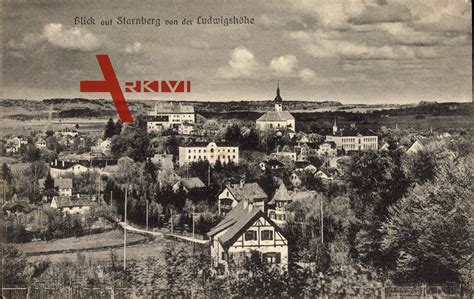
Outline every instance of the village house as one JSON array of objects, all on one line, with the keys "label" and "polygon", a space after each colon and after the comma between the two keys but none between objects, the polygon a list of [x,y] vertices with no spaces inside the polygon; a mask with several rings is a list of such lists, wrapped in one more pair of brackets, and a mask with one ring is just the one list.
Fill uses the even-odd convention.
[{"label": "village house", "polygon": [[324,142],[319,144],[317,151],[316,151],[319,156],[332,157],[338,156],[337,155],[337,147],[335,142]]},{"label": "village house", "polygon": [[206,186],[199,177],[195,177],[191,178],[182,178],[172,186],[173,192],[177,192],[181,189],[186,193],[206,188]]},{"label": "village house", "polygon": [[226,184],[225,186],[218,196],[218,212],[220,216],[227,213],[233,208],[237,206],[242,201],[246,200],[254,205],[254,206],[264,210],[265,206],[265,202],[269,200],[268,196],[259,185],[258,183],[246,183],[242,179],[239,184]]},{"label": "village house", "polygon": [[52,208],[57,209],[65,213],[74,214],[79,214],[83,215],[90,210],[90,205],[91,205],[90,201],[83,199],[75,199],[71,197],[61,196],[55,196],[52,200],[50,206]]},{"label": "village house", "polygon": [[296,162],[296,152],[281,151],[277,151],[279,152],[273,153],[272,152],[271,156],[276,159],[287,159],[294,162],[295,160]]},{"label": "village house", "polygon": [[433,141],[433,139],[429,138],[415,138],[415,140],[411,145],[406,151],[407,154],[414,154],[424,150],[425,149],[427,145]]},{"label": "village house", "polygon": [[207,233],[210,239],[210,245],[212,265],[220,270],[221,274],[239,270],[243,262],[249,257],[252,252],[258,253],[264,263],[271,265],[276,265],[284,269],[288,267],[288,242],[283,232],[260,208],[256,207],[250,202],[246,200],[242,200],[238,205],[227,214],[225,218]]},{"label": "village house", "polygon": [[35,143],[35,147],[39,149],[45,149],[47,145],[46,141],[42,138],[39,138]]},{"label": "village house", "polygon": [[[72,196],[73,184],[73,182],[71,178],[59,178],[54,180],[54,186],[60,196]],[[44,190],[44,187],[45,179],[40,179],[38,182],[40,190]]]},{"label": "village house", "polygon": [[111,139],[109,138],[102,141],[103,140],[101,140],[98,145],[99,149],[100,149],[101,153],[107,156],[111,154]]},{"label": "village house", "polygon": [[259,165],[260,169],[263,171],[267,170],[268,169],[272,170],[276,170],[284,168],[285,166],[283,163],[276,159],[268,159],[270,160],[260,162]]},{"label": "village house", "polygon": [[174,129],[178,130],[179,126],[184,123],[191,124],[195,124],[195,114],[194,107],[190,105],[186,105],[170,103],[157,103],[154,110],[149,112],[149,114],[147,117],[147,133],[156,132],[160,132],[167,129]]},{"label": "village house", "polygon": [[287,210],[288,205],[292,203],[297,201],[301,201],[310,198],[314,198],[317,192],[312,190],[308,191],[301,191],[297,190],[293,191],[288,191],[286,187],[282,181],[279,187],[275,193],[271,201],[268,202],[268,208],[267,213],[271,220],[276,224],[280,226],[284,226],[287,222],[291,214],[291,212]]},{"label": "village house", "polygon": [[186,121],[186,122],[181,123],[178,127],[178,134],[183,135],[191,135],[194,129],[194,125],[191,123]]},{"label": "village house", "polygon": [[289,111],[283,111],[283,101],[280,95],[280,90],[278,85],[275,99],[273,100],[274,104],[274,111],[269,111],[256,120],[256,125],[257,129],[261,130],[276,129],[287,129],[294,136],[295,124],[295,119]]},{"label": "village house", "polygon": [[2,209],[7,215],[16,215],[27,214],[31,212],[32,210],[31,206],[29,205],[27,200],[19,200],[16,194],[15,193],[10,201],[3,202]]},{"label": "village house", "polygon": [[378,136],[373,132],[367,129],[357,129],[355,125],[351,125],[351,128],[345,129],[339,129],[335,120],[332,135],[326,135],[326,142],[335,142],[337,149],[343,149],[346,151],[353,151],[374,150],[378,150]]},{"label": "village house", "polygon": [[18,153],[22,146],[24,146],[28,144],[28,140],[24,138],[15,136],[6,140],[5,149],[7,154],[8,153]]},{"label": "village house", "polygon": [[55,179],[70,175],[78,175],[83,173],[92,172],[96,172],[100,173],[106,166],[113,165],[117,165],[117,160],[109,159],[93,159],[89,160],[69,161],[60,161],[56,160],[50,163],[50,170],[51,176]]},{"label": "village house", "polygon": [[214,165],[218,160],[222,163],[227,163],[231,162],[237,164],[239,163],[239,147],[228,143],[204,142],[193,142],[185,146],[179,146],[179,166],[181,167],[190,163],[195,162],[207,160],[209,164]]}]

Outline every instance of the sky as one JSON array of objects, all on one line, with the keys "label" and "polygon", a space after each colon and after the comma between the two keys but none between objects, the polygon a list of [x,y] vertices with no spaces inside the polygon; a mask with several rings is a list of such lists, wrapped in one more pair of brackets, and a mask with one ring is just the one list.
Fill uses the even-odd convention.
[{"label": "sky", "polygon": [[[472,4],[470,0],[272,0],[258,1],[254,0],[138,1],[97,0],[93,1],[22,1],[5,0],[2,9],[2,31],[1,53],[2,59],[1,98],[39,99],[80,97],[110,99],[109,95],[102,93],[80,93],[80,80],[99,80],[103,79],[95,54],[108,54],[120,82],[140,80],[191,80],[193,92],[184,94],[142,93],[125,93],[127,100],[137,99],[226,101],[235,100],[273,100],[278,82],[283,100],[339,101],[346,104],[415,103],[420,101],[457,102],[472,101]],[[195,24],[198,17],[207,18],[211,17],[243,17],[254,18],[254,24],[224,26]],[[117,17],[161,19],[160,26],[148,25],[116,25]],[[95,18],[96,25],[74,24],[75,17]],[[177,20],[179,25],[165,25],[165,20]],[[194,25],[181,25],[183,18],[193,21]],[[100,20],[111,20],[112,26],[100,25]]]}]

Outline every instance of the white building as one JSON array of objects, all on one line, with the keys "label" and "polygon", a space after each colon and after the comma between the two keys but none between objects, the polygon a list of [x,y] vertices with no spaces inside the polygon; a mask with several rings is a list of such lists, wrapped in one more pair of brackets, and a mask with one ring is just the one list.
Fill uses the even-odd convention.
[{"label": "white building", "polygon": [[95,159],[90,160],[68,161],[60,161],[56,160],[50,164],[50,174],[54,179],[64,177],[70,175],[78,175],[89,172],[95,172],[99,173],[107,166],[113,165],[117,165],[117,160]]},{"label": "white building", "polygon": [[225,218],[212,229],[207,234],[210,238],[212,264],[222,272],[227,273],[234,270],[238,271],[243,262],[249,257],[251,252],[258,252],[263,262],[270,265],[277,265],[283,268],[287,268],[288,264],[288,242],[282,230],[260,209],[255,207],[248,201],[244,200],[228,213]]},{"label": "white building", "polygon": [[353,151],[374,150],[378,150],[378,136],[373,132],[367,129],[358,129],[353,126],[347,129],[338,129],[336,122],[335,121],[333,128],[333,135],[326,135],[325,142],[335,142],[337,149],[343,149],[346,151]]},{"label": "white building", "polygon": [[213,166],[219,159],[221,163],[227,163],[232,162],[238,164],[239,160],[239,150],[238,146],[231,145],[226,143],[220,143],[218,144],[214,142],[205,143],[199,142],[195,142],[188,145],[179,147],[179,166],[183,166],[193,162],[196,162],[206,160]]},{"label": "white building", "polygon": [[257,129],[261,130],[276,129],[287,129],[290,133],[294,134],[295,128],[295,119],[289,111],[283,111],[283,106],[282,101],[283,101],[280,95],[280,90],[278,85],[277,90],[277,94],[273,102],[274,102],[275,110],[273,111],[269,111],[256,120],[256,125]]},{"label": "white building", "polygon": [[180,125],[184,123],[191,124],[195,124],[195,114],[194,107],[190,105],[186,105],[170,103],[159,103],[155,105],[155,109],[149,113],[149,115],[147,118],[147,132],[159,132],[165,129],[178,129]]}]

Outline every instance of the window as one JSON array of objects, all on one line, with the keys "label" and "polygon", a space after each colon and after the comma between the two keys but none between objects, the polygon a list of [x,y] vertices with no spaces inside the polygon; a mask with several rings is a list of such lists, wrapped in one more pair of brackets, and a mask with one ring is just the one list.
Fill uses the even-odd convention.
[{"label": "window", "polygon": [[246,241],[257,240],[257,232],[253,230],[249,230],[245,232],[245,239]]},{"label": "window", "polygon": [[263,259],[266,263],[271,264],[279,264],[281,260],[281,255],[282,254],[274,252],[276,253],[264,253],[263,255]]},{"label": "window", "polygon": [[261,233],[261,240],[273,240],[273,231],[271,230],[262,230]]},{"label": "window", "polygon": [[226,252],[222,252],[222,257],[221,255],[222,260],[227,260],[227,256]]}]

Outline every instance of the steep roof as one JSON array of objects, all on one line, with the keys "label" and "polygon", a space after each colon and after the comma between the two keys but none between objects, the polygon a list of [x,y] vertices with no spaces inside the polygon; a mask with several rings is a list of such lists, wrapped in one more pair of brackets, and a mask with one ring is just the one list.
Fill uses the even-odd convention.
[{"label": "steep roof", "polygon": [[289,111],[269,111],[257,119],[257,122],[262,122],[268,121],[266,122],[277,121],[282,121],[293,120],[295,119],[291,114]]},{"label": "steep roof", "polygon": [[30,212],[32,209],[28,203],[27,201],[22,200],[20,201],[9,201],[4,203],[2,207],[2,209],[6,211],[9,210],[20,210],[24,212]]},{"label": "steep roof", "polygon": [[240,184],[227,184],[226,187],[238,202],[245,201],[243,200],[248,200],[252,201],[255,199],[267,199],[268,197],[267,195],[259,185],[258,183],[246,183],[241,186]]},{"label": "steep roof", "polygon": [[283,100],[282,99],[280,95],[280,93],[279,84],[277,85],[276,96],[274,100],[274,103],[280,103],[278,104],[282,103]]},{"label": "steep roof", "polygon": [[88,206],[92,203],[91,202],[85,199],[77,199],[73,200],[69,197],[63,196],[59,196],[61,197],[55,197],[54,200],[56,200],[56,205],[57,203],[58,208],[73,207],[77,207]]},{"label": "steep roof", "polygon": [[268,202],[269,205],[274,204],[278,201],[288,201],[290,200],[287,188],[283,182],[281,182],[279,187],[276,191],[271,201]]},{"label": "steep roof", "polygon": [[226,248],[230,246],[258,219],[262,217],[274,227],[279,232],[283,234],[281,230],[273,223],[261,209],[249,205],[244,201],[242,201],[227,214],[226,217],[207,233],[208,236],[213,236],[227,229],[217,240]]},{"label": "steep roof", "polygon": [[206,186],[199,177],[194,177],[190,178],[182,178],[180,181],[180,182],[184,188],[188,190],[201,188],[205,188]]}]

